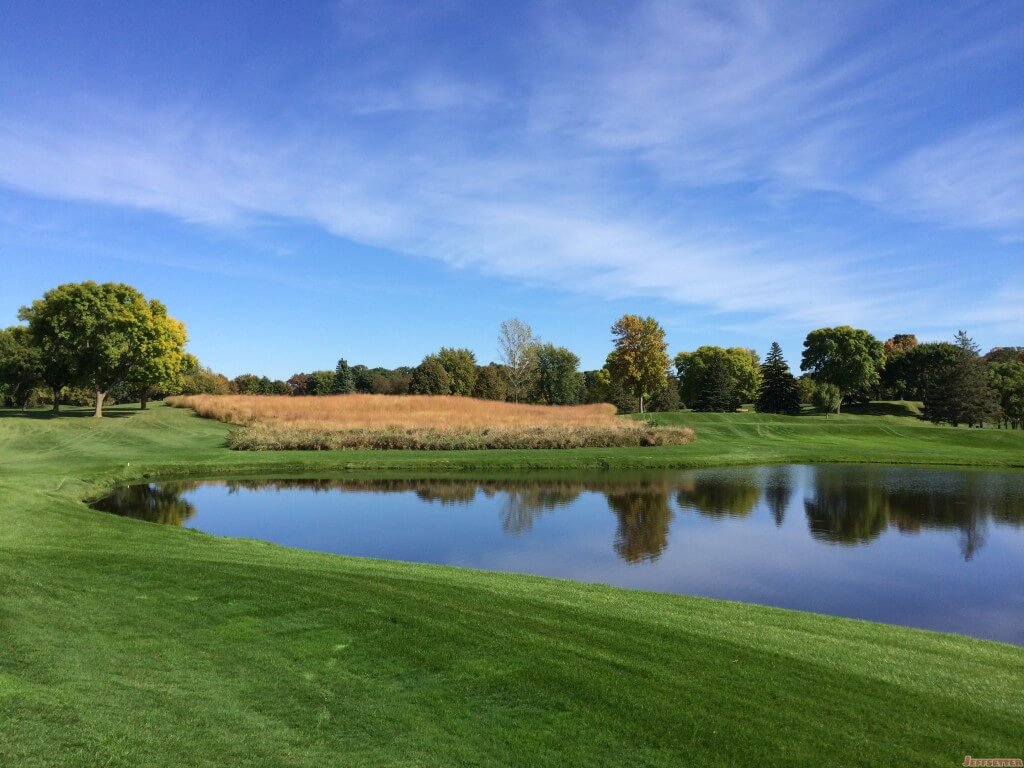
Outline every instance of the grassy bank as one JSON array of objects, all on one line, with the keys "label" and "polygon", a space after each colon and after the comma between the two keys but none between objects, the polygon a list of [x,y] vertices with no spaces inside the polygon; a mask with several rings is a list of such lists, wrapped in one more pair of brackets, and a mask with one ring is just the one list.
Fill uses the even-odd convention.
[{"label": "grassy bank", "polygon": [[663,421],[696,426],[695,444],[660,448],[422,453],[323,452],[249,453],[225,449],[226,425],[159,406],[144,414],[114,407],[110,419],[23,417],[0,411],[0,765],[554,765],[961,765],[964,755],[1009,757],[1023,754],[1024,649],[966,638],[740,604],[618,590],[538,578],[320,555],[249,541],[222,539],[93,512],[79,501],[116,483],[156,474],[394,469],[409,473],[544,467],[691,466],[721,463],[833,460],[936,463],[1001,467],[1024,466],[1024,433],[941,429],[897,417],[775,418],[752,414],[659,416]]}]

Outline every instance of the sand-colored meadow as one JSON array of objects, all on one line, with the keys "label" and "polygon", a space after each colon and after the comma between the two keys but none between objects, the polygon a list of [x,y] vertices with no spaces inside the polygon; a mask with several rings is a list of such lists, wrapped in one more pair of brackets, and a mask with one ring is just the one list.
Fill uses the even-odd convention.
[{"label": "sand-colored meadow", "polygon": [[617,416],[614,405],[604,404],[569,406],[528,405],[453,396],[347,394],[326,396],[194,395],[167,398],[168,405],[192,409],[197,415],[240,426],[228,436],[229,446],[243,450],[372,448],[379,449],[461,449],[605,447],[683,444],[694,439],[690,428],[661,426]]}]

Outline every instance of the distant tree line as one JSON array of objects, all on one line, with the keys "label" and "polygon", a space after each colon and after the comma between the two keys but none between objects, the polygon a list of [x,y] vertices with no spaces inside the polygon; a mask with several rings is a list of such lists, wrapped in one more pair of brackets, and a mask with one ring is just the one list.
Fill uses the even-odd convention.
[{"label": "distant tree line", "polygon": [[763,413],[798,414],[803,405],[812,405],[826,414],[840,412],[845,404],[860,404],[875,400],[906,400],[923,402],[923,417],[938,424],[1024,428],[1024,347],[997,347],[984,356],[965,332],[960,331],[952,342],[919,343],[913,334],[898,334],[882,343],[865,330],[841,326],[814,330],[806,336],[800,367],[803,375],[797,379],[790,370],[777,343],[773,343],[769,353],[761,365],[754,350],[705,346],[676,356],[675,365],[682,403],[698,411],[732,411],[747,402]]},{"label": "distant tree line", "polygon": [[382,368],[350,363],[345,358],[339,359],[334,369],[298,373],[283,381],[247,373],[228,382],[229,391],[241,394],[263,394],[320,395],[353,393],[386,394],[455,395],[502,401],[556,405],[613,402],[623,411],[678,409],[678,391],[670,371],[663,329],[651,318],[626,315],[612,327],[614,347],[603,370],[580,371],[580,358],[566,347],[542,341],[525,321],[514,318],[502,323],[498,341],[499,361],[482,364],[470,348],[444,347],[426,356],[416,367]]},{"label": "distant tree line", "polygon": [[185,326],[168,315],[164,305],[123,284],[86,282],[58,286],[18,313],[24,324],[0,330],[0,403],[22,408],[48,401],[56,411],[62,403],[93,404],[99,416],[106,401],[140,401],[168,394],[242,394],[309,396],[353,393],[451,395],[503,401],[557,405],[608,402],[624,412],[691,410],[729,412],[748,405],[761,412],[794,415],[810,405],[827,414],[841,412],[844,406],[878,400],[922,401],[924,418],[941,424],[1024,428],[1024,347],[999,347],[984,355],[963,330],[950,342],[919,343],[914,334],[898,334],[882,343],[866,330],[843,326],[813,330],[806,336],[798,378],[791,370],[778,343],[773,343],[763,363],[754,349],[705,345],[669,358],[664,328],[653,318],[626,314],[611,326],[611,349],[601,369],[581,371],[579,357],[568,348],[541,340],[525,321],[513,317],[500,325],[497,361],[482,363],[469,348],[443,347],[423,358],[417,366],[370,367],[340,358],[333,369],[297,373],[284,381],[249,373],[230,379],[206,367],[185,350]]}]

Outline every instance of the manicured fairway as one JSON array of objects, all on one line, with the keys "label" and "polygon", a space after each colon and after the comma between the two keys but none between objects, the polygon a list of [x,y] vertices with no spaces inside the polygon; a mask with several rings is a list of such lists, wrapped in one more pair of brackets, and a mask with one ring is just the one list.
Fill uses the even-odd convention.
[{"label": "manicured fairway", "polygon": [[1024,433],[941,429],[900,417],[782,418],[751,414],[658,416],[696,427],[696,444],[669,448],[421,453],[244,453],[223,449],[226,426],[158,405],[145,414],[114,407],[110,419],[25,417],[0,410],[0,765],[525,765],[961,765],[964,757],[1024,757],[1024,649],[961,637],[732,603],[635,592],[536,578],[313,554],[250,541],[222,539],[93,512],[80,502],[110,485],[152,474],[358,470],[411,472],[833,460],[1024,467]]}]

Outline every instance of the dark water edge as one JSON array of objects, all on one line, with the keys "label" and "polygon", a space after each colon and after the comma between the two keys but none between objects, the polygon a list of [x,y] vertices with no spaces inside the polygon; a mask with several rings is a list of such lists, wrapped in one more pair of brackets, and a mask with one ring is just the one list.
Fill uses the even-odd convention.
[{"label": "dark water edge", "polygon": [[427,479],[346,477],[311,479],[247,479],[149,483],[122,487],[94,505],[97,509],[156,522],[192,527],[214,534],[254,538],[317,551],[546,575],[626,587],[743,601],[959,633],[1024,645],[1024,473],[861,465],[784,465],[719,469],[523,474],[483,479],[452,477]]}]

